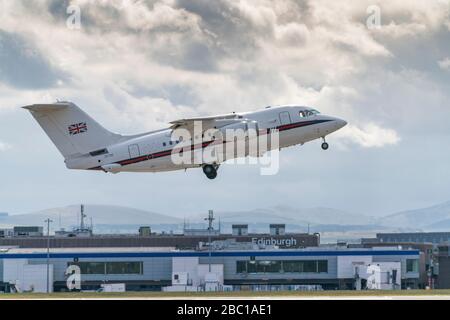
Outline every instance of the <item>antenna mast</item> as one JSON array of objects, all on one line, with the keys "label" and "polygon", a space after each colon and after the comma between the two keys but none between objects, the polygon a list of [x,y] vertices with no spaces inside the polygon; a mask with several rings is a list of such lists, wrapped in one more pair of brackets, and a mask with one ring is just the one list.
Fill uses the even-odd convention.
[{"label": "antenna mast", "polygon": [[87,216],[84,214],[84,206],[82,203],[81,208],[81,217],[80,228],[81,230],[85,230],[84,218]]},{"label": "antenna mast", "polygon": [[211,232],[213,229],[213,222],[215,219],[213,215],[213,210],[209,210],[208,217],[204,219],[208,221],[208,230]]}]

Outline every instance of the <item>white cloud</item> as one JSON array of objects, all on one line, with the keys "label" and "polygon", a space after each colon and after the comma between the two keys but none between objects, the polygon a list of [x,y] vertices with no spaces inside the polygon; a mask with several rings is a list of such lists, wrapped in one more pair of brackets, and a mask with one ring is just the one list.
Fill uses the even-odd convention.
[{"label": "white cloud", "polygon": [[[400,34],[420,31],[422,27],[430,34],[445,22],[446,6],[444,2],[429,7],[419,1],[410,1],[404,6],[402,1],[380,1],[384,31],[372,31],[365,28],[366,10],[371,1],[353,2],[306,1],[300,2],[286,0],[274,2],[265,0],[232,2],[223,0],[193,8],[190,1],[186,7],[177,6],[181,1],[134,2],[117,0],[113,2],[77,0],[82,9],[83,30],[70,30],[65,27],[64,15],[53,17],[47,8],[48,2],[41,2],[29,8],[20,1],[8,3],[5,7],[6,12],[0,26],[7,31],[18,33],[41,50],[53,65],[70,75],[70,81],[61,83],[55,88],[43,90],[18,90],[0,84],[0,110],[38,101],[48,97],[73,100],[88,111],[101,114],[105,122],[119,130],[136,131],[162,127],[172,118],[254,109],[268,105],[288,103],[313,104],[325,113],[342,117],[354,124],[364,133],[372,132],[364,125],[368,120],[392,126],[391,120],[405,117],[398,111],[407,108],[408,117],[423,112],[413,98],[391,111],[392,104],[378,102],[384,96],[380,92],[395,87],[409,86],[397,94],[391,93],[390,100],[402,100],[426,87],[434,96],[440,98],[439,89],[429,85],[430,81],[411,83],[411,77],[402,73],[392,79],[384,62],[395,63],[394,56],[385,44],[385,39]],[[180,91],[175,85],[183,88],[193,99],[172,97]],[[362,144],[377,145],[367,137],[360,133]],[[189,67],[207,65],[207,59],[214,64],[202,71]],[[444,105],[435,98],[432,105]]]},{"label": "white cloud", "polygon": [[441,69],[446,70],[450,70],[450,58],[445,58],[445,59],[438,61],[438,64]]},{"label": "white cloud", "polygon": [[378,148],[383,147],[389,145],[394,145],[400,142],[400,138],[395,130],[390,129],[381,127],[373,123],[370,123],[361,127],[350,124],[336,133],[336,138],[345,144],[352,143],[359,145],[366,148],[371,148],[373,147]]},{"label": "white cloud", "polygon": [[0,152],[6,151],[10,149],[11,147],[12,146],[4,142],[0,141]]},{"label": "white cloud", "polygon": [[383,36],[390,38],[413,37],[418,35],[427,31],[427,27],[425,24],[419,23],[414,22],[410,23],[397,24],[392,21],[389,23],[384,25],[379,29],[373,32],[376,33],[383,34]]},{"label": "white cloud", "polygon": [[447,23],[449,16],[450,2],[446,0],[441,1],[437,0],[424,2],[419,0],[394,0],[380,2],[382,21],[383,27],[379,30],[387,36],[399,37],[402,36],[415,36],[426,33],[431,33],[438,30]]},{"label": "white cloud", "polygon": [[[323,188],[342,184],[342,176],[374,155],[387,159],[393,154],[400,158],[409,156],[411,144],[417,137],[443,145],[450,134],[448,123],[450,94],[442,74],[436,71],[438,59],[446,66],[443,54],[448,51],[444,38],[449,26],[448,1],[398,0],[380,0],[382,29],[369,30],[366,26],[367,8],[374,0],[349,1],[309,0],[214,0],[153,0],[149,1],[115,0],[108,1],[71,0],[82,8],[82,30],[69,30],[66,25],[65,1],[47,0],[37,1],[0,1],[0,30],[22,39],[53,67],[69,76],[50,88],[16,88],[13,83],[0,83],[0,125],[10,136],[0,134],[3,150],[12,146],[15,153],[29,152],[24,144],[32,144],[41,155],[30,164],[6,159],[12,152],[3,152],[0,161],[14,167],[7,171],[15,185],[10,194],[23,194],[23,182],[15,177],[23,173],[37,177],[56,177],[54,163],[58,164],[65,179],[52,180],[38,189],[50,195],[54,189],[67,190],[63,182],[78,178],[84,185],[87,175],[65,170],[50,141],[27,114],[16,109],[25,104],[58,99],[74,101],[109,129],[123,133],[135,133],[167,126],[168,121],[190,116],[252,110],[269,105],[295,103],[314,106],[323,113],[342,118],[350,122],[347,127],[328,137],[330,144],[347,148],[351,153],[333,153],[334,177],[322,175],[329,166],[329,158],[323,156],[319,146],[311,146],[301,159],[305,164],[300,167],[295,153],[295,166],[287,167],[284,178],[244,179],[242,186],[263,195],[267,182],[279,190],[291,178],[297,187],[296,194],[306,191],[299,183],[314,168],[305,185],[317,185],[317,203],[325,199],[322,194],[334,194],[327,201],[340,201],[346,197]],[[177,185],[180,202],[202,203],[199,195],[210,192],[210,185],[203,183],[202,174],[193,170],[184,184],[177,184],[182,173],[155,175],[123,175],[112,177],[86,173],[96,190],[104,190],[95,196],[105,202],[113,200],[117,185],[143,185],[137,191],[124,197],[122,201],[149,208],[145,201],[149,183]],[[389,176],[383,188],[371,184],[375,173],[365,170],[351,175],[359,181],[354,187],[348,182],[344,191],[355,195],[350,207],[359,201],[364,211],[373,198],[379,199],[379,190],[408,190],[411,185],[399,184]],[[161,188],[150,209],[173,210],[167,204],[168,190]],[[80,192],[73,194],[65,193],[61,201],[72,202],[91,199],[87,188],[79,188]],[[224,187],[235,185],[237,168],[222,168]],[[0,193],[0,203],[15,208],[23,203]],[[442,148],[429,148],[425,153],[442,160]],[[248,195],[239,191],[231,196],[240,203],[248,203]],[[449,178],[436,170],[436,176],[447,191]],[[413,170],[424,161],[412,158],[407,168]],[[275,192],[265,200],[276,203],[283,194]],[[445,193],[431,187],[423,193],[433,196]],[[374,192],[362,191],[361,180]],[[191,188],[191,178],[199,179],[195,189]],[[38,201],[49,201],[34,197],[31,207]],[[390,165],[386,162],[379,164],[383,170]],[[218,199],[218,206],[230,205]],[[24,73],[31,77],[40,77],[34,73]]]}]

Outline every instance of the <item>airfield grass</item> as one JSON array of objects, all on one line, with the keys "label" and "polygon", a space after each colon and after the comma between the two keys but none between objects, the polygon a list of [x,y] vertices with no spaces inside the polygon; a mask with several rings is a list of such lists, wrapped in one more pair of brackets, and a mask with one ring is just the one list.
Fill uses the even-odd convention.
[{"label": "airfield grass", "polygon": [[309,297],[313,298],[328,297],[350,297],[405,296],[450,296],[450,290],[399,290],[395,291],[315,291],[311,292],[303,291],[282,291],[260,292],[245,291],[231,292],[138,292],[110,293],[85,292],[43,294],[39,293],[1,294],[0,299],[111,299],[126,299],[141,298],[148,299],[175,298],[188,299],[195,298],[199,299],[204,298],[241,298],[270,297],[282,299],[285,298],[305,298]]}]

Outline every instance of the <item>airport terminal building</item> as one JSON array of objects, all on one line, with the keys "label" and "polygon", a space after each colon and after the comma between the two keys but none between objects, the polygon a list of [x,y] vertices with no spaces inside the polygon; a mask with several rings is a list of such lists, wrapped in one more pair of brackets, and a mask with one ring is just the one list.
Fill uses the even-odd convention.
[{"label": "airport terminal building", "polygon": [[412,249],[388,248],[360,248],[354,249],[335,247],[292,249],[279,249],[275,247],[257,248],[250,245],[244,246],[202,250],[178,250],[172,248],[59,248],[51,250],[47,265],[47,251],[42,248],[13,248],[0,250],[0,292],[22,291],[46,292],[47,266],[49,271],[49,291],[66,291],[70,274],[66,274],[69,266],[75,265],[80,268],[81,290],[95,290],[105,283],[124,283],[128,291],[170,290],[175,291],[266,290],[297,290],[305,286],[314,286],[321,289],[357,289],[376,282],[382,288],[417,288],[419,284],[419,251]]},{"label": "airport terminal building", "polygon": [[[59,231],[49,239],[42,233],[42,227],[16,227],[10,230],[4,230],[0,229],[0,247],[5,246],[14,246],[22,248],[46,248],[48,244],[52,248],[91,248],[148,247],[155,248],[164,247],[180,249],[196,249],[200,243],[208,242],[210,236],[212,241],[225,241],[234,238],[237,242],[244,243],[250,242],[256,245],[273,245],[282,248],[295,248],[318,247],[320,244],[320,235],[317,233],[313,234],[305,233],[291,233],[285,232],[285,224],[270,224],[268,233],[248,233],[248,224],[237,224],[232,226],[232,234],[226,234],[220,233],[220,230],[215,229],[211,230],[211,235],[207,229],[185,229],[183,234],[152,233],[149,227],[140,227],[139,234],[121,235],[117,234],[105,235],[98,235],[75,232],[64,232],[63,236]],[[16,229],[23,231],[16,233]]]},{"label": "airport terminal building", "polygon": [[450,242],[450,232],[416,232],[402,233],[377,233],[375,238],[363,238],[361,243],[425,243],[430,243],[434,245],[437,245]]}]

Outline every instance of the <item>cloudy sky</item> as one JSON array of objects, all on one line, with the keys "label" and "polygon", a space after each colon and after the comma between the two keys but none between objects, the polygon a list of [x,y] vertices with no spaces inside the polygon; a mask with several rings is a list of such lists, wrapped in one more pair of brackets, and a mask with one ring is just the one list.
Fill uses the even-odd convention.
[{"label": "cloudy sky", "polygon": [[[326,206],[363,214],[382,215],[399,210],[420,207],[450,200],[450,0],[331,1],[209,0],[114,1],[0,0],[0,211],[24,213],[52,207],[80,203],[124,205],[179,216],[202,212],[212,208],[218,210],[241,210],[283,205],[294,207]],[[29,114],[19,106],[41,102],[52,102],[57,99],[74,101],[110,130],[122,133],[136,133],[165,127],[169,121],[184,117],[253,110],[269,105],[288,104],[311,105],[324,113],[346,119],[349,123],[346,128],[328,138],[330,150],[323,152],[318,141],[284,150],[281,154],[281,168],[276,176],[261,176],[258,166],[221,166],[217,180],[210,181],[198,170],[151,174],[122,173],[114,176],[96,172],[68,171],[61,156]]]}]

